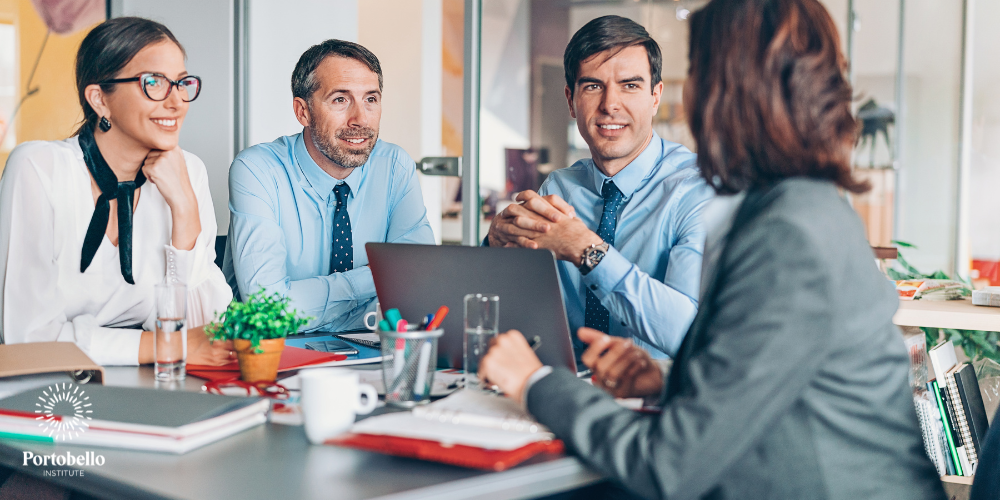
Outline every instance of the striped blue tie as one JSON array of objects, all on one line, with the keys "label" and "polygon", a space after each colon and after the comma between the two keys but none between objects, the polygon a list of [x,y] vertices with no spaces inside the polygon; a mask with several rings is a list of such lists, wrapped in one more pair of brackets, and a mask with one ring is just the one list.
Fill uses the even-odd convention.
[{"label": "striped blue tie", "polygon": [[[602,189],[602,195],[604,199],[604,204],[602,216],[597,233],[605,242],[612,246],[615,244],[615,233],[617,221],[617,216],[620,204],[624,197],[622,193],[611,180],[606,180]],[[605,333],[609,333],[609,327],[610,317],[608,309],[604,307],[591,290],[587,288],[586,293],[585,326],[599,330]],[[584,347],[581,343],[578,347]]]},{"label": "striped blue tie", "polygon": [[331,263],[331,274],[347,271],[353,269],[353,253],[352,234],[347,206],[347,200],[351,188],[345,183],[337,185],[333,190],[336,197],[336,207],[334,215],[333,242],[333,255]]}]

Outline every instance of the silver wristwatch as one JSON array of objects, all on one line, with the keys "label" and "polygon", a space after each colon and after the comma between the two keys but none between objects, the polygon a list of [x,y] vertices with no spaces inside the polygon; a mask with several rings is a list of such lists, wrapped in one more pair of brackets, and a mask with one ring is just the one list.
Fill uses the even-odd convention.
[{"label": "silver wristwatch", "polygon": [[592,270],[600,263],[607,253],[610,247],[606,241],[599,244],[594,244],[585,249],[581,258],[581,263],[579,267],[580,272],[584,275],[588,274]]}]

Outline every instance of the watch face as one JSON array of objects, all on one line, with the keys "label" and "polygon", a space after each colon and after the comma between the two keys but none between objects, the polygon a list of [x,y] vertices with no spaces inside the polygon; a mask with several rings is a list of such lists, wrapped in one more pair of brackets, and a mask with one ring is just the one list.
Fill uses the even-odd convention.
[{"label": "watch face", "polygon": [[592,262],[591,267],[596,266],[596,264],[600,262],[603,258],[605,254],[604,250],[597,248],[595,248],[588,251],[587,258],[588,261]]}]

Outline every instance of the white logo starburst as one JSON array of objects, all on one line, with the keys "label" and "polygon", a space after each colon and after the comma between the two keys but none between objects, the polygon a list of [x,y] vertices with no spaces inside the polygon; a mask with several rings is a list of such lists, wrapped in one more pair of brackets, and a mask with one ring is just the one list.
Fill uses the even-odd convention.
[{"label": "white logo starburst", "polygon": [[68,383],[51,385],[41,393],[46,397],[38,396],[39,402],[35,402],[36,408],[35,413],[40,415],[36,419],[47,435],[57,441],[65,441],[76,437],[90,427],[87,421],[92,420],[89,399],[79,385]]}]

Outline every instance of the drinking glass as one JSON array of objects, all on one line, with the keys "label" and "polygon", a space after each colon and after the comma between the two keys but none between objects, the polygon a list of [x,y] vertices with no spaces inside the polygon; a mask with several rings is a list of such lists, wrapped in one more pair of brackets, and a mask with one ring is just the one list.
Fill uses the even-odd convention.
[{"label": "drinking glass", "polygon": [[186,357],[186,286],[182,284],[161,284],[155,286],[156,322],[154,336],[154,356],[156,381],[169,381],[184,380],[186,373],[185,363]]},{"label": "drinking glass", "polygon": [[478,374],[481,360],[489,348],[490,342],[498,335],[499,307],[499,296],[488,294],[469,294],[464,297],[464,319],[465,323],[463,365],[466,389],[483,390]]}]

